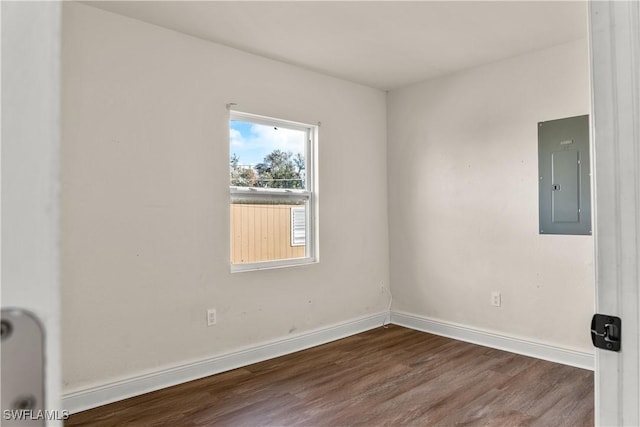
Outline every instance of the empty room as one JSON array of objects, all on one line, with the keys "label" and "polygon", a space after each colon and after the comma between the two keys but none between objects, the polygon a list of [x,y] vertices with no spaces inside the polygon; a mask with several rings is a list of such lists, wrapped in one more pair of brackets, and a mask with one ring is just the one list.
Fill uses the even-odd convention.
[{"label": "empty room", "polygon": [[[637,142],[637,3],[466,1],[438,2],[73,1],[3,5],[3,88],[13,88],[3,98],[3,174],[3,418],[11,426],[28,420],[68,426],[349,425],[632,425],[638,421],[638,336],[633,313],[638,313],[637,264]],[[46,134],[57,135],[44,151],[5,147],[30,132],[34,141]],[[38,255],[51,257],[40,267],[26,264],[30,239],[40,242]],[[33,339],[36,370],[24,356],[25,329],[42,333]],[[46,292],[23,285],[35,274],[56,279]],[[40,188],[41,226],[28,225],[39,211],[26,188]],[[14,361],[33,374],[29,382],[10,375]],[[53,67],[5,67],[15,57]],[[29,157],[44,163],[25,168]]]}]

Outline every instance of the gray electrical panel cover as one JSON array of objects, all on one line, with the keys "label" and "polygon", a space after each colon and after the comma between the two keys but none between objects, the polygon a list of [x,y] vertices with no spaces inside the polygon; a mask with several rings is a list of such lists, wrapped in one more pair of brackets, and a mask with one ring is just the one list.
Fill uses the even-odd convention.
[{"label": "gray electrical panel cover", "polygon": [[547,121],[538,123],[539,206],[539,234],[590,235],[592,231],[591,222],[589,132],[589,115]]}]

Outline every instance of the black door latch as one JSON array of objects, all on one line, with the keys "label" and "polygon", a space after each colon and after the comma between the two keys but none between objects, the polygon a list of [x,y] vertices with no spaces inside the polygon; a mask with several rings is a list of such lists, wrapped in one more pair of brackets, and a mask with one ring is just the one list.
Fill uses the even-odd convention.
[{"label": "black door latch", "polygon": [[593,344],[595,347],[618,352],[621,346],[621,320],[619,317],[599,314],[595,314],[592,319],[591,326],[591,337]]}]

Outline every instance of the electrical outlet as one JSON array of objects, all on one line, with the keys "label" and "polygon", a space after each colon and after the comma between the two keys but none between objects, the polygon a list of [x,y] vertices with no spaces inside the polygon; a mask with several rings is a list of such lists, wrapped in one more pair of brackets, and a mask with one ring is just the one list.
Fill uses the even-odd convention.
[{"label": "electrical outlet", "polygon": [[211,326],[215,325],[217,320],[216,317],[216,309],[208,309],[207,312],[207,326]]},{"label": "electrical outlet", "polygon": [[501,293],[496,291],[493,291],[491,294],[491,305],[493,306],[500,307],[501,305]]}]

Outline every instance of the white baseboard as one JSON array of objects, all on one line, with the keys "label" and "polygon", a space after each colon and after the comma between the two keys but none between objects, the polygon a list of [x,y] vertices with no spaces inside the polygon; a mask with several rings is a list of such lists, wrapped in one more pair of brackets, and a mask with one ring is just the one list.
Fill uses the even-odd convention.
[{"label": "white baseboard", "polygon": [[[313,331],[261,344],[237,351],[186,364],[165,369],[69,393],[63,395],[63,408],[71,413],[75,413],[146,393],[263,361],[330,342],[378,327],[388,322],[389,312],[382,312]],[[390,314],[391,323],[413,329],[480,345],[590,370],[594,370],[594,355],[590,353],[580,352],[464,326],[436,320],[408,313],[395,311]]]},{"label": "white baseboard", "polygon": [[320,345],[382,326],[388,316],[388,312],[383,312],[378,314],[367,316],[298,335],[272,341],[234,352],[170,368],[69,393],[63,395],[63,408],[69,411],[75,413],[146,393],[252,364]]},{"label": "white baseboard", "polygon": [[576,351],[541,343],[503,335],[470,327],[436,320],[408,313],[395,311],[391,313],[391,323],[413,329],[501,350],[585,369],[594,370],[595,362],[594,354]]}]

